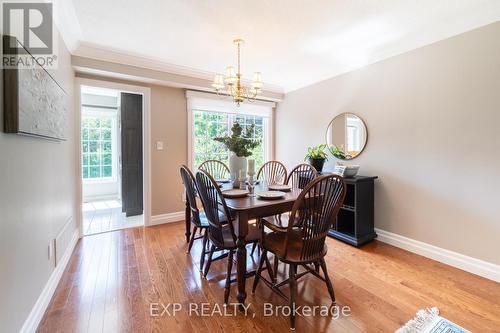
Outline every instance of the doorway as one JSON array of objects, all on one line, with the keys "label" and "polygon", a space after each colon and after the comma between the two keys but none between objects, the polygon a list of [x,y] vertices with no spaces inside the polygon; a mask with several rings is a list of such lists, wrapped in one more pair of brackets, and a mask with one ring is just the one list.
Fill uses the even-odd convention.
[{"label": "doorway", "polygon": [[100,81],[98,82],[79,82],[80,135],[80,145],[79,149],[80,173],[79,181],[81,198],[81,220],[80,227],[81,235],[84,236],[126,228],[144,226],[150,220],[149,197],[149,152],[147,148],[149,124],[147,114],[145,96],[144,91],[130,91],[131,86],[122,87]]}]

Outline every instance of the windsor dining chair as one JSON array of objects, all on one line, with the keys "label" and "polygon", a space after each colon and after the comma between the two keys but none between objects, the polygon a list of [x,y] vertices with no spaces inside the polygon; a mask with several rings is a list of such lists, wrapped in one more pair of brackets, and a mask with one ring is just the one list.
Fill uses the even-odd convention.
[{"label": "windsor dining chair", "polygon": [[[300,194],[294,204],[289,217],[289,222],[286,230],[273,231],[266,234],[262,228],[262,236],[260,244],[262,249],[261,257],[254,281],[252,292],[254,292],[261,279],[281,296],[288,299],[290,307],[294,309],[297,290],[297,279],[307,274],[311,274],[325,282],[332,301],[335,302],[335,298],[333,286],[328,274],[324,258],[327,252],[325,241],[328,231],[332,226],[343,202],[346,190],[346,186],[342,177],[337,175],[330,175],[317,178],[307,185]],[[272,253],[281,261],[290,265],[288,278],[278,283],[272,283],[261,277],[264,262],[268,261],[267,257],[268,252]],[[290,329],[295,330],[295,311],[290,312]],[[287,284],[289,285],[290,293],[288,298],[279,288]],[[311,264],[320,266],[323,273],[322,277]],[[300,265],[306,270],[298,274],[297,269]],[[293,224],[297,216],[300,220],[298,227]],[[269,227],[268,223],[263,219],[263,227]]]}]

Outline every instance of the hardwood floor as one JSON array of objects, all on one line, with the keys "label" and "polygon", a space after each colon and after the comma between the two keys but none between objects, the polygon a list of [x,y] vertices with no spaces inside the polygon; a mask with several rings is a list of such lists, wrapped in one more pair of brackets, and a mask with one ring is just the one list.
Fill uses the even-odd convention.
[{"label": "hardwood floor", "polygon": [[107,201],[99,201],[83,203],[83,212],[82,229],[84,235],[89,235],[121,229],[143,226],[144,222],[143,215],[126,217],[122,210],[121,203],[117,200],[109,200]]},{"label": "hardwood floor", "polygon": [[[128,229],[85,237],[78,244],[38,330],[40,332],[266,332],[288,332],[288,318],[282,315],[264,316],[263,304],[288,305],[285,301],[260,283],[255,294],[251,294],[252,277],[247,282],[249,310],[247,317],[228,306],[227,312],[235,316],[202,316],[201,309],[202,303],[209,303],[211,312],[215,303],[222,309],[226,263],[225,259],[213,263],[207,280],[203,279],[198,269],[201,240],[196,242],[190,255],[185,253],[184,222],[152,227]],[[352,314],[335,319],[319,316],[297,318],[297,332],[392,332],[414,316],[418,309],[437,306],[443,316],[474,332],[500,332],[500,284],[376,241],[358,249],[329,238],[327,242],[329,250],[326,260],[328,269],[333,282],[339,307],[349,306]],[[313,276],[309,275],[298,281],[298,305],[330,305],[329,298],[325,284]],[[157,304],[180,303],[183,309],[173,315],[151,316],[151,303],[154,315],[159,315],[164,308]],[[230,302],[236,303],[236,284],[231,285]],[[189,302],[198,305],[198,314],[189,315]],[[258,255],[248,259],[249,269],[257,265]],[[173,314],[173,307],[167,309]]]}]

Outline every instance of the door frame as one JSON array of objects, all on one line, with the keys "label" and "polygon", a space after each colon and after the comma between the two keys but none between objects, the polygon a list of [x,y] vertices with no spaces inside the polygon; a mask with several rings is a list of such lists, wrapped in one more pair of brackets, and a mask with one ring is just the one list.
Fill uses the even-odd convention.
[{"label": "door frame", "polygon": [[82,223],[83,219],[82,210],[83,199],[82,184],[81,125],[81,86],[88,86],[111,89],[123,92],[134,93],[143,95],[143,110],[142,114],[143,120],[143,190],[144,212],[144,226],[151,226],[151,216],[152,212],[151,205],[151,90],[149,87],[119,83],[96,79],[92,79],[75,77],[76,125],[76,139],[75,137],[77,166],[76,174],[77,204],[77,221],[80,238],[83,237],[83,228]]}]

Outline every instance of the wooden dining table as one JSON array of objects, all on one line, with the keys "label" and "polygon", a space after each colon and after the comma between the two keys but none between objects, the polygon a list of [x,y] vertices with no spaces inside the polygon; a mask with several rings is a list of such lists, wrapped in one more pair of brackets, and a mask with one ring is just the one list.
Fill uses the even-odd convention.
[{"label": "wooden dining table", "polygon": [[[237,246],[236,256],[237,262],[237,284],[238,288],[237,299],[240,304],[244,304],[247,296],[246,289],[246,280],[247,252],[245,239],[248,233],[248,225],[250,220],[283,213],[291,211],[294,203],[301,191],[300,189],[292,189],[286,193],[284,197],[276,199],[261,199],[256,196],[247,196],[239,198],[225,198],[227,206],[230,210],[235,220],[234,223],[237,240],[236,244]],[[186,212],[186,236],[189,240],[190,230],[190,211],[187,207]],[[262,192],[267,190],[267,186],[262,183],[255,186],[255,194]],[[225,184],[221,187],[222,191],[232,188],[230,183]]]}]

